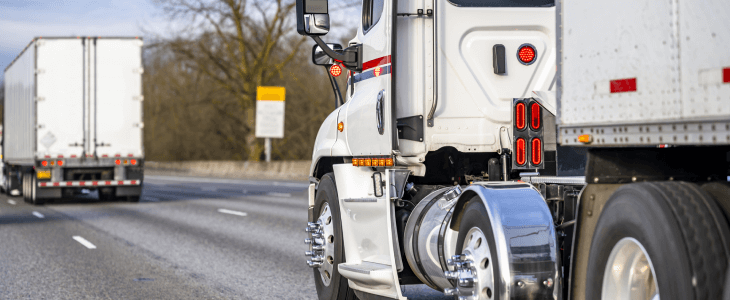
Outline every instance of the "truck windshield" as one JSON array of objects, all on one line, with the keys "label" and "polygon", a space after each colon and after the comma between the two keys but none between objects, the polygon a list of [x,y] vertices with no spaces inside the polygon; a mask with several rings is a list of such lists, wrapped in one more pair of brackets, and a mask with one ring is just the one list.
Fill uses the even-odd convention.
[{"label": "truck windshield", "polygon": [[462,7],[551,7],[555,5],[555,0],[447,0],[451,3],[457,6]]}]

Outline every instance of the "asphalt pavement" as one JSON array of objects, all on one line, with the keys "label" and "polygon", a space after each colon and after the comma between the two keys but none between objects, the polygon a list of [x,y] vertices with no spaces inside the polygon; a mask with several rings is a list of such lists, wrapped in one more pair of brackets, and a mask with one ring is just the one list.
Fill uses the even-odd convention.
[{"label": "asphalt pavement", "polygon": [[[23,202],[22,198],[0,195],[0,299],[317,299],[311,268],[306,266],[304,252],[308,248],[303,242],[307,235],[303,229],[307,220],[306,183],[180,177],[146,176],[141,203],[97,201],[95,193],[35,206]],[[423,285],[403,287],[405,294],[409,299],[430,300],[452,299]]]}]

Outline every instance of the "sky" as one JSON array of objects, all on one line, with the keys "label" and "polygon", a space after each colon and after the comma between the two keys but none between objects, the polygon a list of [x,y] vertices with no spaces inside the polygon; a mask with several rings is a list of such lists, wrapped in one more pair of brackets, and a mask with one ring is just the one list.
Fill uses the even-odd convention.
[{"label": "sky", "polygon": [[169,21],[155,5],[149,0],[130,0],[126,1],[114,0],[103,1],[99,0],[0,0],[0,70],[4,70],[22,50],[34,37],[43,36],[142,36],[145,31],[159,32],[168,28]]},{"label": "sky", "polygon": [[[6,68],[34,37],[67,36],[71,37],[82,36],[140,36],[144,38],[144,32],[150,32],[162,34],[174,31],[174,25],[151,0],[30,0],[0,0],[0,71]],[[349,19],[358,20],[359,7],[332,13],[333,22]],[[332,35],[330,39],[340,40]],[[333,3],[340,0],[329,0]],[[337,31],[333,27],[333,34]],[[356,26],[357,22],[351,25]]]}]

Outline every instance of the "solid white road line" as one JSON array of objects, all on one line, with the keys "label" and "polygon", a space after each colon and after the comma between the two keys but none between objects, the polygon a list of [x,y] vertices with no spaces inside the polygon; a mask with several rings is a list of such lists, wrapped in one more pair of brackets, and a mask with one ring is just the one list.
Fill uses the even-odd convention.
[{"label": "solid white road line", "polygon": [[238,211],[231,210],[225,209],[218,209],[218,212],[226,214],[228,214],[240,216],[247,216],[247,213]]},{"label": "solid white road line", "polygon": [[12,205],[16,205],[16,201],[12,200],[8,200],[8,203]]},{"label": "solid white road line", "polygon": [[273,192],[269,192],[268,194],[269,196],[282,197],[291,197],[291,194],[289,193],[283,193]]},{"label": "solid white road line", "polygon": [[96,246],[87,240],[80,236],[73,236],[73,239],[89,249],[96,249]]},{"label": "solid white road line", "polygon": [[41,218],[45,218],[46,217],[42,214],[36,211],[33,211],[32,214],[37,217],[43,219]]}]

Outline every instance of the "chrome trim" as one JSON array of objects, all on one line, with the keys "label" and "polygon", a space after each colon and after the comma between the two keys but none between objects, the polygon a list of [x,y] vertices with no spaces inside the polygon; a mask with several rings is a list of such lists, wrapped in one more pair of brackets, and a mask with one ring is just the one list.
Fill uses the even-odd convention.
[{"label": "chrome trim", "polygon": [[[584,176],[566,176],[562,177],[554,176],[525,176],[521,177],[522,181],[534,184],[542,183],[551,184],[561,184],[582,185],[586,184]],[[519,174],[524,175],[525,173]]]},{"label": "chrome trim", "polygon": [[344,202],[359,202],[368,203],[377,202],[378,199],[376,198],[346,198],[348,199],[343,199]]},{"label": "chrome trim", "polygon": [[[486,208],[493,231],[497,256],[495,261],[499,266],[500,273],[495,280],[495,285],[499,285],[500,295],[493,295],[493,299],[500,299],[504,300],[531,296],[535,298],[548,297],[556,300],[560,298],[561,285],[559,279],[559,269],[556,235],[551,213],[539,192],[530,186],[512,183],[512,185],[504,184],[499,185],[483,183],[471,185],[463,191],[462,197],[479,196]],[[552,279],[553,284],[549,287],[542,282],[551,282],[547,279]],[[530,265],[530,268],[521,267],[522,264]]]},{"label": "chrome trim", "polygon": [[338,266],[340,267],[338,268],[342,269],[358,273],[365,274],[370,274],[371,272],[371,270],[365,270],[353,267],[350,266],[345,264],[342,264]]}]

